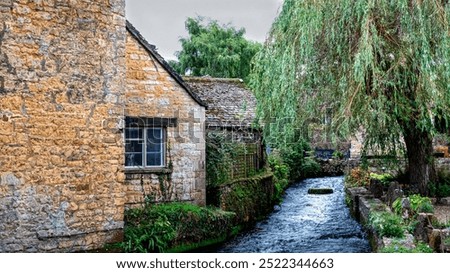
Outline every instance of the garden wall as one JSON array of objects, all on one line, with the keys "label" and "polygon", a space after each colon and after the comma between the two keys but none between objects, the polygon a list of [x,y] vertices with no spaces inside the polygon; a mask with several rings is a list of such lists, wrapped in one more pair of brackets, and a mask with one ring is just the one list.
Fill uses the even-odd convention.
[{"label": "garden wall", "polygon": [[252,177],[234,180],[214,188],[212,188],[208,194],[215,197],[210,200],[211,204],[215,205],[221,208],[222,210],[234,212],[237,214],[237,222],[244,224],[250,224],[271,212],[273,207],[274,185],[273,175],[271,173]]}]

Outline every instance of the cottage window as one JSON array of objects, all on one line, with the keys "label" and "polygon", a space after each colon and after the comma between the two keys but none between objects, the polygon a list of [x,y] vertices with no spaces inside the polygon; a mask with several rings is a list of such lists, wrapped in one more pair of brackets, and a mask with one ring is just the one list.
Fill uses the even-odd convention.
[{"label": "cottage window", "polygon": [[125,167],[131,169],[139,169],[157,167],[165,167],[166,163],[166,128],[169,126],[175,126],[176,119],[134,118],[126,118],[125,139]]}]

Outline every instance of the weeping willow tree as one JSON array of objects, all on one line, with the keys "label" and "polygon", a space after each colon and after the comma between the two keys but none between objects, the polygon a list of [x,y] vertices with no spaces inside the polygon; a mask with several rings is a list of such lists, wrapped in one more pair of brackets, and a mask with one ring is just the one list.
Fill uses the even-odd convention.
[{"label": "weeping willow tree", "polygon": [[408,160],[411,185],[422,194],[428,194],[427,184],[436,179],[433,157],[432,139],[436,132],[435,120],[449,128],[450,120],[450,42],[449,35],[450,5],[448,0],[285,0],[282,11],[274,23],[264,49],[256,56],[251,83],[259,103],[258,114],[264,124],[268,140],[277,146],[297,141],[307,127],[326,112],[332,116],[330,125],[335,136],[347,137],[363,129],[366,136],[365,147],[386,153],[393,153],[405,147]]}]

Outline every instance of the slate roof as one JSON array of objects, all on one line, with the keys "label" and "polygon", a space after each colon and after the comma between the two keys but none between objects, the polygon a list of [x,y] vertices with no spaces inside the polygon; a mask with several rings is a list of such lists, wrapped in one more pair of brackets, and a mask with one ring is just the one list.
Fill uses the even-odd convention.
[{"label": "slate roof", "polygon": [[184,77],[185,82],[189,85],[191,89],[201,100],[207,104],[206,117],[207,127],[232,128],[251,128],[255,119],[256,103],[256,99],[252,92],[247,88],[242,80],[238,79],[229,79],[205,77]]},{"label": "slate roof", "polygon": [[126,23],[126,29],[147,51],[169,74],[173,77],[178,84],[182,86],[191,97],[200,105],[206,107],[206,105],[189,87],[183,80],[181,76],[176,72],[173,69],[157,51],[156,46],[149,43],[146,40],[134,26],[127,20]]}]

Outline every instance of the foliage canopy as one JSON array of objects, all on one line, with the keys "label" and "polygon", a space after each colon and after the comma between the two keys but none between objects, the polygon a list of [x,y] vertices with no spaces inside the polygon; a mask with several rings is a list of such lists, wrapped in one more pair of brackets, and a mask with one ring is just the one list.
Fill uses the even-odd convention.
[{"label": "foliage canopy", "polygon": [[179,63],[172,63],[177,71],[181,74],[189,73],[193,76],[203,76],[208,75],[213,77],[230,78],[239,78],[246,79],[250,73],[251,61],[254,56],[261,48],[261,44],[246,40],[244,36],[245,32],[244,28],[238,29],[229,25],[221,25],[217,20],[206,19],[201,16],[196,18],[188,18],[186,22],[186,26],[189,36],[180,40],[182,46],[182,50],[176,53]]},{"label": "foliage canopy", "polygon": [[[403,136],[411,164],[411,157],[426,157],[431,155],[430,149],[432,137],[437,130],[436,119],[448,129],[450,122],[450,41],[449,35],[450,5],[448,0],[337,0],[333,1],[319,0],[285,0],[283,9],[273,25],[268,42],[257,56],[251,82],[259,102],[258,113],[264,123],[268,139],[277,146],[294,143],[310,124],[316,122],[326,113],[331,114],[331,125],[336,136],[348,136],[364,127],[366,137],[366,146],[389,152],[396,152]],[[426,166],[419,172],[430,173],[429,158],[418,159],[421,166]]]}]

